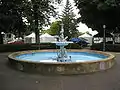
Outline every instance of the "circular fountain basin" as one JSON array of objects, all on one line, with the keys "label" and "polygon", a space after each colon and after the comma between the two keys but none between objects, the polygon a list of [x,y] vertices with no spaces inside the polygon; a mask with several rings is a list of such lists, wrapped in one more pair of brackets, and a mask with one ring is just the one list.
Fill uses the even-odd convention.
[{"label": "circular fountain basin", "polygon": [[68,52],[68,56],[71,56],[71,62],[58,62],[53,58],[57,57],[57,52],[56,50],[52,51],[54,50],[36,50],[34,51],[27,51],[17,52],[13,53],[8,56],[10,63],[13,67],[19,70],[24,71],[35,72],[43,74],[78,74],[94,72],[104,70],[111,68],[114,64],[115,62],[114,57],[115,59],[115,56],[109,53],[98,51],[93,51],[89,50],[85,51],[75,50],[70,50],[70,52]]}]

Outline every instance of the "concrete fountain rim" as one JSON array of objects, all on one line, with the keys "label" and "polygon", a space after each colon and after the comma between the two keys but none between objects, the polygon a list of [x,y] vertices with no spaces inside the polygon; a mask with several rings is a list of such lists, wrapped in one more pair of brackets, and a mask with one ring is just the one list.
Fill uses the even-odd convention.
[{"label": "concrete fountain rim", "polygon": [[8,58],[16,61],[29,63],[42,64],[78,64],[82,63],[80,64],[85,63],[90,63],[103,62],[112,60],[112,59],[116,57],[112,54],[107,52],[92,50],[83,50],[71,49],[67,51],[71,52],[87,52],[101,54],[109,57],[106,58],[101,60],[90,61],[80,62],[41,62],[27,61],[22,59],[21,61],[21,59],[17,59],[16,56],[18,55],[31,53],[40,52],[56,52],[56,50],[52,50],[54,49],[50,50],[34,50],[20,51],[12,53],[8,55]]}]

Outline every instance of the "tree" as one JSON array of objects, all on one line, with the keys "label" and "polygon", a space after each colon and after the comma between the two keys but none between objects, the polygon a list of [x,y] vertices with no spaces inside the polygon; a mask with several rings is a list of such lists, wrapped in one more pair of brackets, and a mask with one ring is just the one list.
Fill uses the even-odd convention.
[{"label": "tree", "polygon": [[120,2],[119,0],[74,0],[78,9],[80,10],[79,12],[81,16],[78,20],[79,22],[83,22],[84,23],[89,27],[98,31],[99,32],[103,32],[103,25],[106,25],[106,28],[107,32],[112,32],[116,27],[120,27]]},{"label": "tree", "polygon": [[[25,14],[24,14],[26,18],[28,21],[29,25],[34,32],[35,32],[36,36],[36,43],[37,43],[41,42],[39,40],[39,30],[42,30],[42,26],[45,25],[45,26],[49,24],[50,24],[49,21],[50,16],[55,16],[56,14],[54,6],[50,3],[53,1],[49,0],[30,0],[32,1],[26,0],[23,6],[25,7],[24,10]],[[58,1],[59,3],[59,0]]]},{"label": "tree", "polygon": [[64,25],[64,34],[65,38],[67,35],[69,40],[70,38],[78,36],[78,30],[76,29],[77,27],[77,20],[75,18],[75,14],[73,13],[73,9],[70,2],[68,1],[70,0],[67,0],[66,3],[66,4],[63,11],[62,18],[62,22]]},{"label": "tree", "polygon": [[57,21],[53,22],[50,26],[50,30],[49,28],[46,32],[52,35],[59,35],[60,31],[60,21]]},{"label": "tree", "polygon": [[1,32],[5,32],[5,33],[9,32],[16,33],[16,32],[20,34],[20,33],[25,31],[25,24],[23,23],[22,16],[22,12],[20,6],[22,2],[21,0],[20,1],[10,0],[0,0],[0,40],[1,42],[0,43],[3,43],[3,39],[1,33]]}]

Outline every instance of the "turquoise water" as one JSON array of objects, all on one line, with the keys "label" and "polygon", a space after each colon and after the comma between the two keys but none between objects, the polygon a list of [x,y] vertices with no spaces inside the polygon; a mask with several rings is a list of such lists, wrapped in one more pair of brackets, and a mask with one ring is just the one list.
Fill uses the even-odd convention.
[{"label": "turquoise water", "polygon": [[[46,60],[50,62],[52,59],[52,58],[56,58],[58,53],[56,52],[35,52],[37,53],[23,54],[15,57],[18,59],[22,61],[23,60],[35,62],[39,62],[43,61],[43,63],[45,59]],[[68,52],[68,56],[72,56],[71,57],[72,62],[81,62],[90,61],[94,61],[104,59],[108,57],[101,54],[92,53],[86,52]]]}]

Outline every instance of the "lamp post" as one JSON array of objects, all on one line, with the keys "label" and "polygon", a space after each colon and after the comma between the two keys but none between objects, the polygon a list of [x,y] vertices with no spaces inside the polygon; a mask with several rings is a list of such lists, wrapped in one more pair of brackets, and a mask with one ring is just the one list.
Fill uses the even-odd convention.
[{"label": "lamp post", "polygon": [[40,48],[41,43],[40,45],[41,41],[40,39],[41,39],[40,35],[41,37],[41,29],[40,27],[39,36],[39,45],[38,49],[40,50],[41,46]]},{"label": "lamp post", "polygon": [[106,42],[106,40],[105,31],[106,25],[103,25],[104,32],[103,35],[104,33],[103,38],[103,51],[105,51],[106,47],[105,49],[106,44],[105,46]]}]

